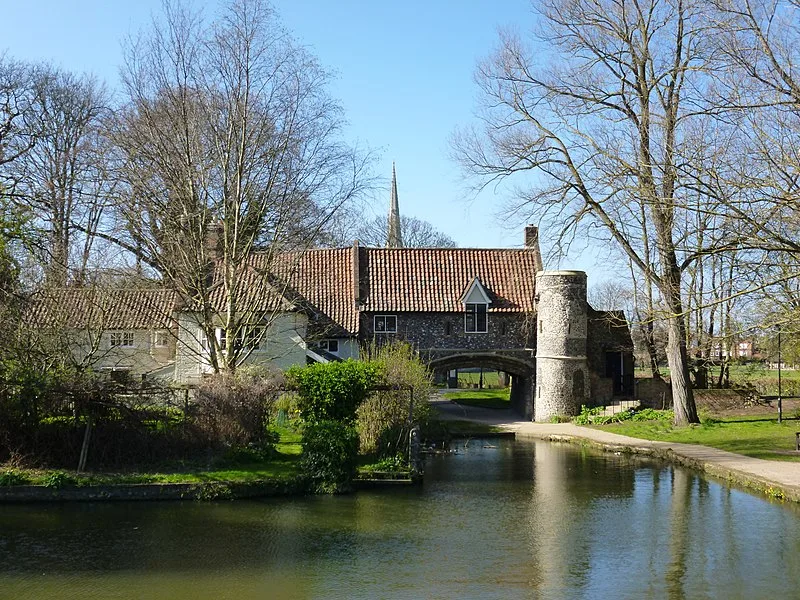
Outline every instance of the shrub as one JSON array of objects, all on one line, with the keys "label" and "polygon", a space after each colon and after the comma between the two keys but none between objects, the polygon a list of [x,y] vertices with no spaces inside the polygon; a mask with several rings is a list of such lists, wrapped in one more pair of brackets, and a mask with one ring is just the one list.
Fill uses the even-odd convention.
[{"label": "shrub", "polygon": [[14,469],[4,471],[0,472],[0,487],[7,486],[25,485],[31,482],[26,474]]},{"label": "shrub", "polygon": [[368,390],[376,383],[379,373],[379,366],[373,363],[349,360],[341,362],[319,363],[302,368],[294,367],[287,372],[289,379],[299,390],[298,406],[302,419],[309,423],[333,420],[350,424],[355,420],[356,410],[368,395]]},{"label": "shrub", "polygon": [[254,446],[266,450],[271,443],[267,435],[268,418],[271,406],[277,399],[282,382],[278,375],[260,370],[243,368],[234,373],[222,373],[205,380],[198,390],[193,408],[193,419],[198,436],[210,447],[216,446],[241,447]]},{"label": "shrub", "polygon": [[[379,345],[371,345],[363,349],[363,356],[377,365],[382,376],[380,383],[382,387],[395,388],[375,391],[359,407],[357,413],[357,425],[360,435],[361,451],[365,453],[377,453],[381,456],[392,456],[406,449],[409,432],[409,418],[424,427],[430,419],[431,411],[428,400],[432,387],[431,373],[410,344],[403,342],[396,342]],[[413,411],[410,405],[413,396]]]},{"label": "shrub", "polygon": [[43,481],[43,486],[50,488],[58,489],[66,485],[74,485],[76,481],[73,477],[62,471],[54,471],[46,476]]},{"label": "shrub", "polygon": [[674,412],[670,410],[658,410],[650,408],[632,409],[625,410],[611,415],[603,415],[604,407],[596,407],[592,408],[582,405],[580,414],[573,419],[574,423],[580,425],[601,425],[618,422],[622,422],[630,420],[635,421],[672,421],[674,418]]},{"label": "shrub", "polygon": [[312,490],[319,493],[340,493],[348,491],[356,472],[358,448],[358,434],[353,426],[337,421],[325,420],[306,424],[303,433],[303,453],[301,459],[301,468],[311,484]]}]

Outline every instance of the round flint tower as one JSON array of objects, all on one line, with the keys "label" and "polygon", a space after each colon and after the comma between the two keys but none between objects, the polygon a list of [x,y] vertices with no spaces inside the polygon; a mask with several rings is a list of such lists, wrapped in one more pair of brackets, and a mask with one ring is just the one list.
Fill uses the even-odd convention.
[{"label": "round flint tower", "polygon": [[534,407],[534,417],[536,421],[548,421],[554,416],[573,416],[578,414],[581,405],[587,402],[589,387],[589,377],[586,354],[587,342],[587,277],[584,271],[540,271],[536,277],[536,290],[538,299],[537,312],[536,389]]}]

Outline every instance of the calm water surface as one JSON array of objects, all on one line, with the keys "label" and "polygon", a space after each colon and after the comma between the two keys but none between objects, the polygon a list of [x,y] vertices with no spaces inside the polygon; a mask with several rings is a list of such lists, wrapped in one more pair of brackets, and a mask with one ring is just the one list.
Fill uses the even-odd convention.
[{"label": "calm water surface", "polygon": [[149,503],[0,506],[0,599],[40,598],[187,598],[460,598],[797,598],[800,593],[800,512],[792,505],[774,504],[746,492],[727,488],[679,468],[543,442],[472,442],[454,455],[429,458],[423,487],[351,495],[209,504],[187,503]]}]

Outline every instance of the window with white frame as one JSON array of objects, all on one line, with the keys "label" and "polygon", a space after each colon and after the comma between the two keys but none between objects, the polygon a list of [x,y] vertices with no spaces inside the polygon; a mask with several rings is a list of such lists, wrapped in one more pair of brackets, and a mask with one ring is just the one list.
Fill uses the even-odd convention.
[{"label": "window with white frame", "polygon": [[168,345],[168,332],[165,330],[156,330],[153,335],[153,346],[156,348],[166,348]]},{"label": "window with white frame", "polygon": [[134,333],[131,331],[110,331],[110,347],[134,347]]},{"label": "window with white frame", "polygon": [[376,315],[374,318],[374,329],[375,333],[397,333],[397,319],[396,315]]},{"label": "window with white frame", "polygon": [[483,303],[465,303],[466,310],[465,315],[465,333],[486,333],[488,329],[487,304]]}]

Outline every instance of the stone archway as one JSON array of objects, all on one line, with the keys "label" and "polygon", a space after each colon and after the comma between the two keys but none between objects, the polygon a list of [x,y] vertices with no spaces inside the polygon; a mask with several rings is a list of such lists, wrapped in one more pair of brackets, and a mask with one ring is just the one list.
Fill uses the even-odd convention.
[{"label": "stone archway", "polygon": [[427,359],[427,364],[431,369],[440,370],[448,370],[457,368],[478,367],[488,368],[506,372],[512,376],[511,385],[511,404],[512,410],[526,420],[533,420],[533,394],[535,387],[535,366],[533,361],[518,357],[489,352],[471,352],[451,354]]}]

